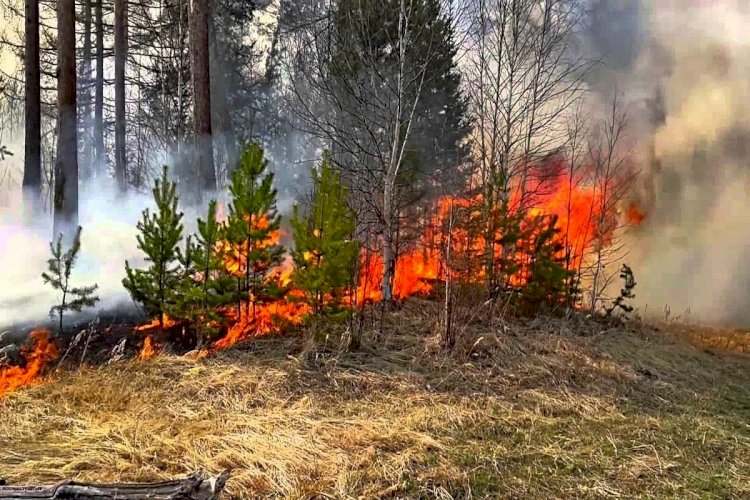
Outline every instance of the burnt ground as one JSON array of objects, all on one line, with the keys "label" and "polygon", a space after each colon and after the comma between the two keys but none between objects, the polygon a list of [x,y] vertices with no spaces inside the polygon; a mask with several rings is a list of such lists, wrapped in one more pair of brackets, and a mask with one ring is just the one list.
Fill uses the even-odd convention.
[{"label": "burnt ground", "polygon": [[187,352],[195,347],[195,338],[179,325],[161,332],[157,329],[146,332],[139,332],[135,328],[147,322],[147,317],[134,307],[121,307],[94,312],[85,312],[65,317],[62,335],[57,335],[58,326],[56,320],[46,318],[32,322],[24,322],[0,327],[0,348],[13,343],[20,345],[25,344],[31,331],[38,329],[46,329],[54,333],[61,358],[65,357],[64,366],[79,366],[85,358],[87,364],[100,365],[110,360],[113,349],[125,339],[123,357],[134,357],[139,353],[146,337],[150,335],[162,351],[178,354]]}]

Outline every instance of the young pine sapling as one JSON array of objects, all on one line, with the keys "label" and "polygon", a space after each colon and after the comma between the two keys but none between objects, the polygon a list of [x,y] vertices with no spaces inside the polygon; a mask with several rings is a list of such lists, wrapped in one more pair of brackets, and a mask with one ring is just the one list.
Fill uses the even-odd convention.
[{"label": "young pine sapling", "polygon": [[279,265],[284,249],[274,241],[274,234],[278,232],[281,220],[276,210],[276,198],[277,192],[273,187],[273,173],[266,173],[267,164],[262,147],[256,142],[244,148],[237,166],[232,173],[229,189],[232,196],[226,230],[226,239],[228,243],[224,248],[224,255],[230,271],[236,280],[236,289],[238,297],[238,314],[242,313],[241,304],[244,298],[247,305],[246,314],[251,317],[251,307],[270,298],[274,298],[282,293],[272,283],[268,283],[266,279],[271,269]]},{"label": "young pine sapling", "polygon": [[122,283],[129,292],[134,301],[141,303],[149,315],[157,316],[162,329],[164,316],[176,302],[176,290],[185,273],[180,263],[180,254],[178,246],[182,239],[183,227],[182,221],[183,213],[177,210],[178,200],[175,183],[168,180],[167,167],[163,168],[162,178],[156,180],[152,192],[156,205],[156,212],[152,213],[149,209],[144,210],[142,220],[136,225],[141,234],[137,235],[138,247],[145,255],[145,260],[150,263],[148,269],[133,269],[126,260],[126,276]]},{"label": "young pine sapling", "polygon": [[185,251],[182,259],[186,273],[179,289],[179,299],[175,307],[177,316],[188,320],[195,329],[198,341],[198,350],[214,331],[214,327],[221,319],[218,309],[231,303],[235,300],[234,280],[226,271],[222,256],[217,247],[224,238],[224,229],[217,219],[217,201],[211,200],[208,207],[208,212],[206,220],[198,219],[198,234],[194,236],[195,242],[188,238]]},{"label": "young pine sapling", "polygon": [[76,262],[81,246],[80,240],[82,229],[79,225],[76,232],[70,248],[64,251],[62,243],[63,237],[61,233],[54,242],[50,242],[50,248],[52,256],[48,261],[48,270],[41,274],[45,284],[50,285],[61,293],[61,299],[59,304],[53,306],[50,310],[50,317],[58,316],[58,333],[62,335],[63,325],[63,316],[67,311],[79,312],[88,307],[92,307],[99,301],[99,297],[95,295],[98,285],[75,287],[71,285],[71,274]]},{"label": "young pine sapling", "polygon": [[623,281],[623,285],[617,298],[615,299],[610,307],[606,309],[606,316],[610,317],[618,308],[625,313],[630,313],[635,309],[624,301],[635,298],[634,289],[637,284],[635,280],[633,271],[627,264],[623,264],[620,273],[620,277]]},{"label": "young pine sapling", "polygon": [[294,206],[294,214],[291,222],[295,245],[292,255],[295,265],[293,280],[296,286],[304,292],[315,315],[336,314],[341,311],[344,292],[354,286],[354,271],[358,255],[358,243],[353,238],[355,227],[355,215],[348,205],[348,194],[346,188],[341,184],[340,175],[331,167],[329,155],[326,151],[321,162],[319,172],[313,171],[313,190],[311,203],[303,213],[298,206]]}]

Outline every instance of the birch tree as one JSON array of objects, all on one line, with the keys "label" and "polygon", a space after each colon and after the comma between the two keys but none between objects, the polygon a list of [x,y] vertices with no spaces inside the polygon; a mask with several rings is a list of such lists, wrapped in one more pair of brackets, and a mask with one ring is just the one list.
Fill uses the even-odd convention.
[{"label": "birch tree", "polygon": [[460,78],[454,68],[453,26],[446,7],[437,0],[379,0],[365,3],[352,0],[342,0],[329,11],[308,6],[307,22],[294,32],[291,105],[304,129],[331,145],[334,161],[350,188],[356,212],[360,215],[358,232],[360,239],[376,238],[384,269],[381,287],[383,302],[392,300],[402,209],[419,198],[415,193],[442,179],[459,177],[457,168],[463,160],[463,140],[468,130],[465,123],[463,102],[459,87]]},{"label": "birch tree", "polygon": [[466,83],[470,112],[474,122],[474,138],[473,162],[484,215],[484,266],[488,292],[494,289],[501,283],[503,271],[499,267],[504,259],[497,257],[511,251],[500,244],[498,233],[508,212],[524,211],[533,205],[535,190],[548,173],[541,166],[548,157],[560,154],[565,143],[567,114],[583,91],[583,78],[591,63],[577,54],[574,48],[576,31],[579,27],[583,10],[580,2],[556,0],[472,0],[471,7],[470,49],[465,62]]}]

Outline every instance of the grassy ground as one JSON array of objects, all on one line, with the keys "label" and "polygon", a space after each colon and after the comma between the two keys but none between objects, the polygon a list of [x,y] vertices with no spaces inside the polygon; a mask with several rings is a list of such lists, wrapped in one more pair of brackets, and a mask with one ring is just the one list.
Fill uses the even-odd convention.
[{"label": "grassy ground", "polygon": [[[0,475],[13,484],[54,482],[64,478],[92,481],[146,481],[180,476],[202,466],[212,472],[233,468],[227,491],[232,498],[278,497],[289,498],[638,498],[750,498],[750,365],[746,359],[705,354],[674,336],[540,319],[533,323],[468,325],[453,356],[439,355],[432,331],[437,311],[430,304],[413,304],[390,318],[377,352],[367,347],[355,354],[300,347],[302,339],[291,337],[263,340],[199,360],[165,355],[148,362],[126,361],[111,366],[61,373],[42,386],[13,393],[0,403]],[[585,329],[589,336],[572,335]]]}]

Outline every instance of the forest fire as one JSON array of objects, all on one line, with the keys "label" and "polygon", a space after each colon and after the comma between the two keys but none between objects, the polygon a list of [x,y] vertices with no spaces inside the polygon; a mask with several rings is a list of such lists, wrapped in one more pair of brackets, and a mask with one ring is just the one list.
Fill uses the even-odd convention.
[{"label": "forest fire", "polygon": [[[518,216],[518,228],[525,236],[512,245],[511,259],[516,261],[518,270],[508,278],[513,286],[523,285],[528,275],[525,268],[535,239],[544,231],[550,231],[557,248],[555,257],[569,270],[580,270],[591,247],[597,239],[603,246],[609,245],[618,226],[617,213],[603,202],[601,191],[596,185],[587,185],[570,178],[565,169],[556,164],[559,173],[529,186],[525,212],[521,215],[518,189],[505,209],[506,213],[497,215],[498,221]],[[395,299],[402,300],[414,295],[428,295],[438,283],[445,280],[447,272],[467,282],[480,283],[485,279],[484,255],[490,247],[496,259],[504,256],[502,225],[499,221],[494,230],[494,241],[487,244],[486,229],[477,224],[486,208],[480,195],[472,197],[444,197],[437,200],[419,238],[400,251],[396,263],[393,293]],[[312,311],[302,291],[294,288],[294,264],[289,254],[276,265],[251,260],[258,250],[280,247],[283,230],[267,231],[267,237],[253,244],[219,241],[216,246],[228,274],[239,280],[257,279],[283,292],[276,295],[256,294],[251,284],[246,299],[221,309],[222,336],[211,344],[212,348],[225,349],[249,337],[277,333],[292,325],[300,325]],[[357,306],[380,301],[384,266],[381,254],[362,249],[355,295]],[[136,329],[147,334],[140,355],[140,359],[149,359],[155,352],[151,332],[157,328],[172,328],[176,322],[165,315],[161,323],[157,319]],[[268,217],[250,218],[250,230],[262,231],[270,229]],[[640,222],[644,218],[631,203],[624,215],[626,224]],[[339,301],[350,302],[352,293],[346,293]],[[447,261],[446,247],[449,243],[451,258]]]},{"label": "forest fire", "polygon": [[[437,282],[445,280],[446,269],[450,269],[452,276],[461,277],[470,282],[481,282],[484,278],[484,269],[481,263],[481,256],[487,250],[485,232],[471,224],[481,217],[484,207],[482,195],[473,198],[459,197],[443,197],[438,200],[433,210],[434,214],[419,240],[409,250],[400,252],[396,265],[393,296],[397,299],[429,293]],[[591,246],[598,238],[604,247],[609,245],[618,225],[613,209],[603,203],[600,189],[574,181],[566,172],[537,183],[528,190],[532,193],[525,204],[531,206],[525,211],[521,225],[535,234],[545,227],[545,222],[554,222],[555,238],[561,247],[556,255],[570,271],[580,269]],[[358,289],[358,301],[379,301],[381,297],[380,286],[383,275],[383,262],[379,255],[363,253],[361,263],[362,269]],[[626,223],[638,224],[646,217],[631,203],[626,215]],[[501,229],[496,229],[493,246],[497,259],[503,250],[499,243],[503,237]],[[449,233],[452,258],[450,265],[446,264],[445,252]],[[509,203],[509,207],[520,207],[518,190],[513,190],[514,197]],[[522,285],[522,272],[510,279],[514,285]],[[524,252],[518,251],[518,266],[523,267]],[[510,208],[511,214],[519,209]]]},{"label": "forest fire", "polygon": [[30,337],[31,345],[21,351],[22,363],[18,366],[8,366],[0,368],[0,397],[22,387],[38,384],[43,372],[47,366],[58,358],[58,352],[56,346],[50,339],[50,333],[46,330],[41,329],[31,332]]},{"label": "forest fire", "polygon": [[303,301],[295,300],[295,294],[293,290],[287,297],[266,303],[256,303],[252,305],[250,314],[244,312],[238,317],[236,310],[230,311],[227,315],[232,324],[228,329],[226,335],[214,343],[213,347],[219,349],[228,348],[240,341],[253,336],[261,336],[282,331],[285,326],[300,325],[310,312],[310,308]]}]

